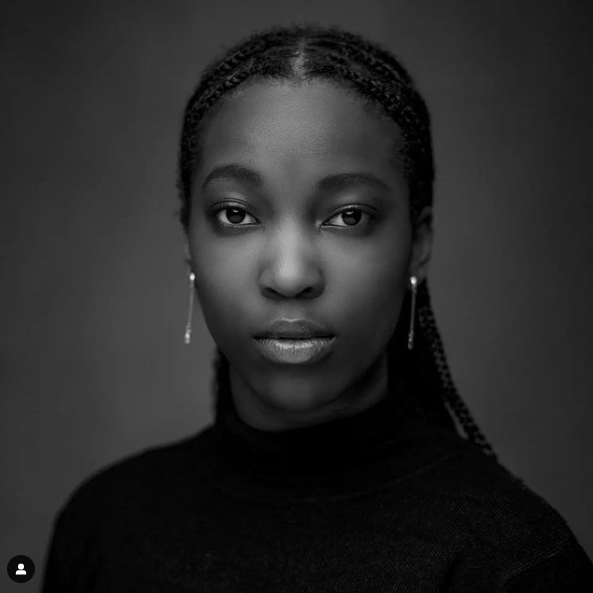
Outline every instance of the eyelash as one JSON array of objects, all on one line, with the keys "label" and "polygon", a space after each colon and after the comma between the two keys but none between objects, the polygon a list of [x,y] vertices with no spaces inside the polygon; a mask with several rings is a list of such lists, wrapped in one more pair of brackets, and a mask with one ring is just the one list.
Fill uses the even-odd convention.
[{"label": "eyelash", "polygon": [[[247,212],[246,208],[236,203],[224,203],[215,208],[212,213],[216,223],[223,227],[232,228],[253,226],[253,223],[248,224],[232,223],[225,223],[218,219],[217,214],[222,211],[233,208],[240,210],[255,219],[255,217]],[[368,210],[355,206],[346,206],[329,218],[331,219],[336,217],[345,212],[355,211],[364,213],[369,219],[366,225],[362,224],[352,225],[354,226],[344,225],[330,225],[339,228],[358,228],[371,225],[375,221],[376,215],[367,211]]]}]

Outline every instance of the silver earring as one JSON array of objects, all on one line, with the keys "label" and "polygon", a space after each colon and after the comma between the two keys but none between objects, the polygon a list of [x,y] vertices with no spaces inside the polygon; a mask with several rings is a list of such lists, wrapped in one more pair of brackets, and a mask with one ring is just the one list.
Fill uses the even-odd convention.
[{"label": "silver earring", "polygon": [[416,298],[417,289],[418,281],[415,276],[410,276],[410,284],[412,292],[411,303],[410,325],[408,337],[408,350],[412,350],[414,341],[414,324],[415,320]]},{"label": "silver earring", "polygon": [[191,333],[192,329],[191,326],[193,315],[194,293],[194,286],[195,274],[192,272],[190,272],[189,277],[190,283],[190,287],[188,315],[185,331],[185,344],[189,345],[191,341]]}]

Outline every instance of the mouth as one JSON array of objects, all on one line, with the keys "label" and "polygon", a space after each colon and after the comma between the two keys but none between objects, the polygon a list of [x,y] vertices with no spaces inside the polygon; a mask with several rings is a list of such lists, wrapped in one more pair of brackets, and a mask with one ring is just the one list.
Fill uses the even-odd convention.
[{"label": "mouth", "polygon": [[260,355],[267,360],[273,362],[283,364],[310,364],[321,361],[330,355],[335,342],[335,336],[316,336],[312,337],[302,337],[298,338],[290,337],[258,337],[254,338],[257,349]]},{"label": "mouth", "polygon": [[307,340],[320,338],[327,339],[334,337],[331,331],[320,324],[307,319],[279,319],[272,322],[267,329],[254,336],[256,339],[297,340],[303,339]]}]

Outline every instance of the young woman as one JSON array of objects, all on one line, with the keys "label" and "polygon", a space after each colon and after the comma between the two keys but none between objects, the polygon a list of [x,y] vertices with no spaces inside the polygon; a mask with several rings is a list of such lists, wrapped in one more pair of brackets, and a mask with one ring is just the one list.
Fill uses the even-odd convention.
[{"label": "young woman", "polygon": [[[186,238],[191,299],[195,293],[216,345],[215,422],[197,434],[176,443],[143,452],[92,475],[73,494],[58,514],[46,563],[44,592],[334,592],[572,592],[593,590],[593,566],[560,514],[501,465],[455,389],[432,312],[426,278],[432,245],[433,160],[429,114],[408,73],[391,54],[358,36],[335,29],[293,27],[263,31],[238,44],[205,72],[185,111],[179,161],[180,218]],[[186,341],[191,333],[191,301]]]}]

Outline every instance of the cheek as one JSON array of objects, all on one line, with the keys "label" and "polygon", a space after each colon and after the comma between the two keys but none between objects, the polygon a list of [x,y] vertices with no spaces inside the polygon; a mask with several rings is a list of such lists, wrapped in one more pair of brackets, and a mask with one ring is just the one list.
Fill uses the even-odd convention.
[{"label": "cheek", "polygon": [[219,242],[193,241],[191,249],[191,255],[196,275],[195,283],[197,296],[205,320],[215,340],[240,325],[241,314],[247,303],[248,287],[252,285],[254,258],[248,256],[246,251],[226,242]]},{"label": "cheek", "polygon": [[407,275],[411,246],[409,234],[404,226],[395,228],[392,226],[374,240],[349,251],[337,250],[333,253],[334,271],[330,279],[333,294],[337,295],[334,316],[338,323],[346,331],[342,334],[345,349],[360,353],[360,344],[365,343],[369,354],[375,355],[387,343],[394,332],[400,317],[401,310],[407,288]]},{"label": "cheek", "polygon": [[407,266],[407,259],[396,254],[391,257],[385,257],[364,261],[355,269],[351,267],[350,272],[335,278],[336,289],[338,294],[343,294],[345,298],[341,309],[349,318],[351,323],[357,326],[359,332],[377,335],[384,332],[390,334],[397,323],[401,307],[407,286],[406,270]]}]

